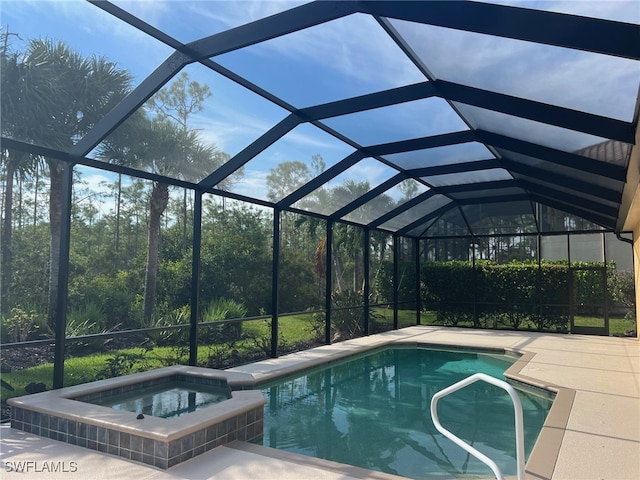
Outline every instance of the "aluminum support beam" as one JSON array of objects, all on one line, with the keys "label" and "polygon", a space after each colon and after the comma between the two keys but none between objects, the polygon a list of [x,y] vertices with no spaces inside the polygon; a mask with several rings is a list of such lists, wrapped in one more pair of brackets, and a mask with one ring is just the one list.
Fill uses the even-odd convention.
[{"label": "aluminum support beam", "polygon": [[456,202],[452,202],[448,204],[441,207],[419,219],[413,222],[412,222],[396,232],[397,235],[407,235],[410,231],[423,225],[430,220],[438,217],[457,206]]},{"label": "aluminum support beam", "polygon": [[371,222],[366,226],[369,228],[375,228],[394,218],[398,215],[423,202],[427,200],[436,194],[436,192],[432,190],[423,193],[402,204],[376,220]]},{"label": "aluminum support beam", "polygon": [[374,157],[379,156],[433,148],[458,144],[463,143],[478,141],[473,131],[469,130],[426,137],[395,142],[365,147],[362,148],[362,152],[366,156]]},{"label": "aluminum support beam", "polygon": [[561,107],[458,84],[441,80],[434,80],[434,88],[438,91],[437,95],[454,102],[458,102],[531,120],[593,135],[632,144],[634,137],[634,127],[632,123]]},{"label": "aluminum support beam", "polygon": [[399,267],[398,263],[399,249],[399,238],[396,234],[393,237],[393,303],[394,307],[393,312],[393,329],[396,330],[398,329],[398,313],[399,291],[398,293],[399,285]]},{"label": "aluminum support beam", "polygon": [[370,283],[369,279],[370,273],[370,247],[371,233],[369,229],[364,229],[363,232],[363,298],[364,320],[364,335],[367,336],[370,334]]},{"label": "aluminum support beam", "polygon": [[278,354],[278,348],[279,326],[278,322],[279,304],[279,277],[280,255],[280,230],[281,212],[279,208],[274,208],[273,215],[273,230],[272,270],[272,280],[271,311],[271,358],[277,358]]},{"label": "aluminum support beam", "polygon": [[640,26],[628,23],[530,9],[476,2],[426,1],[420,2],[408,0],[378,1],[362,1],[358,4],[361,12],[379,16],[509,38],[633,59],[640,59]]},{"label": "aluminum support beam", "polygon": [[325,345],[331,345],[331,330],[332,320],[331,316],[332,310],[332,302],[333,284],[332,280],[333,274],[333,221],[327,219],[326,223],[325,260]]},{"label": "aluminum support beam", "polygon": [[551,173],[547,170],[527,165],[514,161],[506,159],[502,159],[503,168],[516,174],[516,180],[525,180],[530,179],[543,181],[548,184],[556,185],[559,187],[589,194],[611,202],[619,203],[621,201],[623,184],[620,182],[620,189],[617,190],[597,185],[579,178],[570,177],[556,172]]},{"label": "aluminum support beam", "polygon": [[94,148],[129,117],[161,88],[166,84],[189,62],[189,58],[181,52],[176,51],[117,105],[110,111],[75,145],[68,152],[75,157],[83,157],[90,153]]},{"label": "aluminum support beam", "polygon": [[54,365],[53,378],[53,388],[58,389],[64,387],[64,370],[66,335],[68,293],[70,238],[73,183],[73,165],[69,163],[64,163],[62,176],[61,215],[58,276],[58,282],[56,302],[55,325]]},{"label": "aluminum support beam", "polygon": [[203,58],[208,58],[259,43],[311,27],[337,19],[357,12],[357,2],[346,0],[342,1],[331,1],[311,2],[289,10],[239,26],[187,44],[190,49],[197,52],[197,56],[192,60],[197,61]]},{"label": "aluminum support beam", "polygon": [[423,82],[416,84],[410,85],[350,98],[306,108],[297,111],[296,114],[308,121],[319,120],[327,118],[351,114],[363,111],[390,106],[402,103],[419,100],[438,95],[436,90],[431,82]]},{"label": "aluminum support beam", "polygon": [[626,181],[626,169],[622,166],[596,160],[573,153],[563,151],[490,132],[482,130],[475,130],[476,141],[484,144],[508,150],[525,155],[554,163],[616,180],[623,182]]},{"label": "aluminum support beam", "polygon": [[331,219],[339,219],[347,215],[388,190],[408,178],[406,174],[399,173],[384,182],[358,198],[338,210],[331,215]]},{"label": "aluminum support beam", "polygon": [[205,178],[198,184],[200,189],[206,191],[212,188],[244,165],[261,152],[263,151],[300,124],[300,119],[294,115],[289,115],[263,135],[245,148],[235,156],[211,174]]},{"label": "aluminum support beam", "polygon": [[189,338],[190,345],[189,352],[189,366],[197,366],[198,334],[198,323],[200,316],[200,279],[201,251],[202,229],[202,209],[203,197],[202,192],[195,191],[194,196],[193,225],[192,256],[192,272],[190,309],[191,307]]},{"label": "aluminum support beam", "polygon": [[406,171],[407,175],[414,177],[424,177],[457,173],[461,173],[498,168],[505,168],[502,163],[502,161],[494,158],[495,159],[491,159],[456,163],[411,169]]},{"label": "aluminum support beam", "polygon": [[567,213],[573,214],[599,225],[612,230],[615,229],[616,222],[616,218],[612,218],[608,216],[602,215],[581,207],[563,202],[556,199],[546,197],[546,196],[538,194],[530,194],[532,200],[544,205],[549,206]]},{"label": "aluminum support beam", "polygon": [[412,239],[413,254],[415,265],[415,277],[414,286],[415,290],[416,320],[416,325],[421,325],[421,302],[422,304],[420,283],[421,273],[420,255],[419,244],[420,240],[417,238]]}]

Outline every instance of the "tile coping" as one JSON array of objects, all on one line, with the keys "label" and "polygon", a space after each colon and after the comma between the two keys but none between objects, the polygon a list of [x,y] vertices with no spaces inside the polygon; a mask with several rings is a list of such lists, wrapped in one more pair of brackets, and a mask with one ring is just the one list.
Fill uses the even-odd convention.
[{"label": "tile coping", "polygon": [[[239,410],[246,410],[262,406],[266,401],[260,390],[253,390],[255,382],[251,375],[242,373],[187,366],[171,366],[150,371],[68,387],[10,399],[7,403],[15,407],[99,427],[110,428],[142,437],[167,442],[174,440],[213,424],[222,422],[235,416]],[[230,399],[173,419],[146,416],[140,421],[136,413],[83,402],[74,399],[102,391],[153,380],[176,374],[197,376],[217,380],[226,380],[232,391]]]}]

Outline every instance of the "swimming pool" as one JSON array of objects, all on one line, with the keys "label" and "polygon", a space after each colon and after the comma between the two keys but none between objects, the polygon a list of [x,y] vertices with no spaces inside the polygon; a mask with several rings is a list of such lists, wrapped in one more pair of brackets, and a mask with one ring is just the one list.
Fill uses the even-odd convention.
[{"label": "swimming pool", "polygon": [[[290,376],[260,386],[267,400],[265,407],[263,445],[288,451],[417,479],[461,475],[493,476],[490,469],[437,432],[430,417],[429,406],[434,393],[476,372],[482,372],[504,380],[503,373],[517,358],[506,355],[466,351],[400,347],[385,349]],[[505,475],[516,474],[513,406],[507,394],[495,386],[478,382],[441,400],[439,404],[439,414],[442,424],[496,462]],[[526,456],[530,453],[553,401],[547,396],[521,392],[524,417]]]}]

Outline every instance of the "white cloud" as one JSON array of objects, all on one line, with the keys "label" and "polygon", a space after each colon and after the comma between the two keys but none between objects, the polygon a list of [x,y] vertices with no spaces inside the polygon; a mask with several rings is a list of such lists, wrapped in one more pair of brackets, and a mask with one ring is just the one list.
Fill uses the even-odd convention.
[{"label": "white cloud", "polygon": [[82,176],[83,187],[94,192],[99,193],[106,194],[111,192],[109,185],[113,185],[116,180],[116,175],[114,174],[109,175],[105,172],[100,174],[96,173],[88,175]]},{"label": "white cloud", "polygon": [[267,185],[266,178],[269,172],[263,171],[245,169],[244,174],[240,181],[233,185],[231,189],[234,193],[247,196],[248,197],[266,200],[267,198]]},{"label": "white cloud", "polygon": [[330,76],[338,74],[341,81],[349,79],[371,86],[371,91],[424,81],[424,77],[404,55],[398,47],[370,15],[355,14],[268,41],[253,50],[257,53],[289,57],[296,61],[319,64]]},{"label": "white cloud", "polygon": [[352,180],[356,182],[367,182],[371,188],[373,188],[389,178],[397,171],[371,158],[367,158],[362,160],[333,179],[328,185],[332,187],[340,185],[348,180]]},{"label": "white cloud", "polygon": [[342,147],[350,148],[340,142],[333,137],[318,129],[307,125],[301,125],[285,135],[286,142],[307,149],[315,150],[315,153],[325,152],[335,150],[337,142],[341,148]]},{"label": "white cloud", "polygon": [[190,2],[182,2],[186,8],[196,16],[206,20],[216,22],[231,28],[279,13],[280,12],[308,2],[306,1],[299,1],[281,0],[275,1],[256,0],[243,2],[231,1],[201,2],[200,1]]},{"label": "white cloud", "polygon": [[198,129],[202,138],[208,143],[215,145],[218,150],[234,155],[271,128],[275,124],[265,120],[254,113],[248,112],[212,101],[207,103],[206,109],[192,117],[192,127]]},{"label": "white cloud", "polygon": [[164,17],[171,14],[172,9],[176,6],[177,2],[168,2],[153,0],[111,0],[112,3],[135,16],[154,26]]},{"label": "white cloud", "polygon": [[81,174],[81,182],[74,182],[74,196],[73,203],[80,208],[90,206],[98,211],[98,217],[108,214],[114,210],[114,199],[112,193],[109,188],[115,181],[115,175],[108,172],[99,172],[94,169],[82,166],[77,166],[75,170]]}]

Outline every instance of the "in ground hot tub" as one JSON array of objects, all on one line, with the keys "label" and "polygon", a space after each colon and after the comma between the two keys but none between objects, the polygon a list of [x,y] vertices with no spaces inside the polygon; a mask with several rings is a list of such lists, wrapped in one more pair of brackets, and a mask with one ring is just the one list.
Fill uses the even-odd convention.
[{"label": "in ground hot tub", "polygon": [[208,378],[179,374],[162,377],[158,379],[115,388],[77,397],[73,399],[116,409],[168,419],[175,418],[232,398],[231,389],[226,380]]},{"label": "in ground hot tub", "polygon": [[254,389],[254,378],[248,374],[184,366],[174,366],[11,399],[11,427],[71,444],[119,456],[165,469],[219,446],[235,440],[257,441],[263,434],[263,406],[266,402],[261,392]]}]

